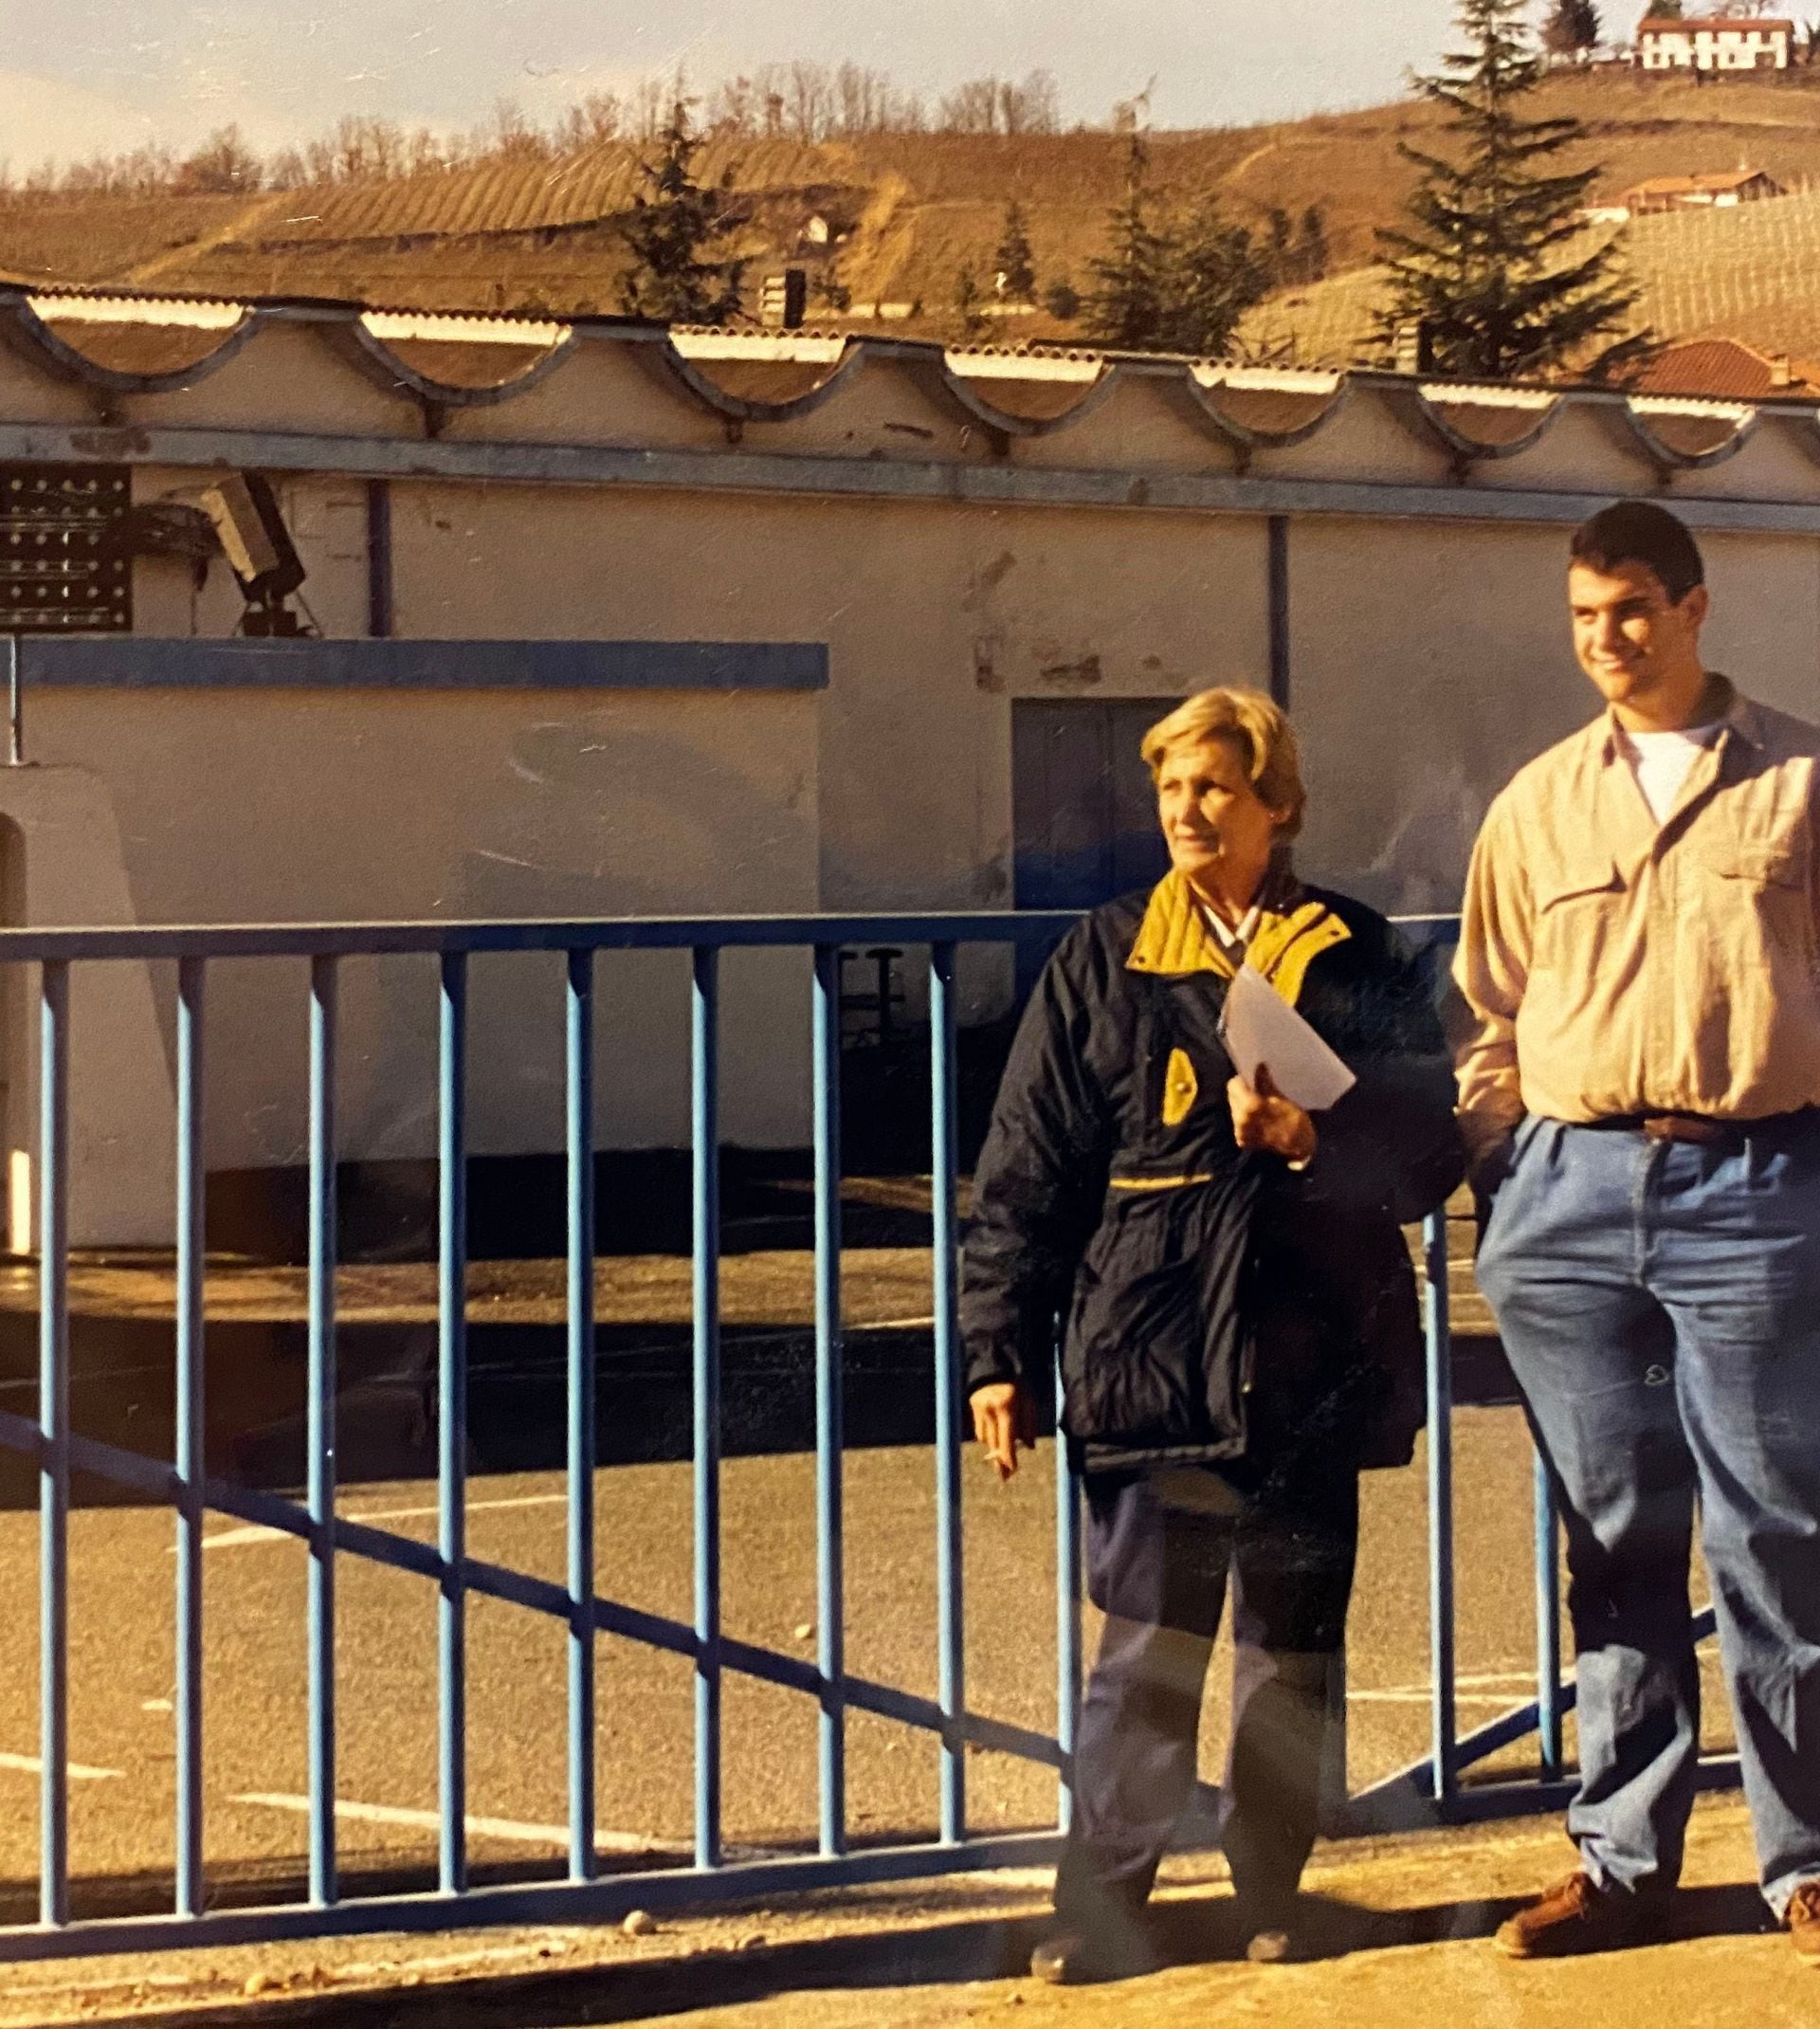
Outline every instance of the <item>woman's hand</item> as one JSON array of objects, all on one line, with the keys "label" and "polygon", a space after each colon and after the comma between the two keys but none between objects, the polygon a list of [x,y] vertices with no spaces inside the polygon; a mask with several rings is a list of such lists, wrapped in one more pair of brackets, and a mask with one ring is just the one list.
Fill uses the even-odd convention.
[{"label": "woman's hand", "polygon": [[1228,1083],[1228,1092],[1237,1144],[1243,1149],[1270,1151],[1292,1162],[1305,1162],[1314,1155],[1319,1140],[1311,1114],[1279,1092],[1265,1064],[1258,1065],[1255,1088],[1236,1074]]},{"label": "woman's hand", "polygon": [[1017,1447],[1035,1450],[1035,1409],[1030,1396],[1016,1382],[989,1383],[973,1391],[970,1399],[975,1435],[996,1469],[1001,1482],[1008,1480],[1017,1472]]}]

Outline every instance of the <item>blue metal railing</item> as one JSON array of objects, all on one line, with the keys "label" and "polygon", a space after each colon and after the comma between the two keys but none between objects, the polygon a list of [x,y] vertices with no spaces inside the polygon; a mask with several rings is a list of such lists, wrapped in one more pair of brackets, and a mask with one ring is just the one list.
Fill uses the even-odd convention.
[{"label": "blue metal railing", "polygon": [[68,1516],[71,1463],[67,1229],[68,1168],[67,1094],[69,977],[67,961],[45,961],[41,974],[41,1242],[39,1424],[23,1432],[40,1452],[41,1607],[41,1677],[40,1699],[41,1816],[40,1922],[59,1927],[69,1921],[67,1818]]},{"label": "blue metal railing", "polygon": [[[0,1413],[0,1444],[37,1458],[40,1484],[42,1818],[38,1927],[0,1929],[0,1960],[457,1924],[589,1919],[779,1892],[1046,1861],[1069,1819],[1067,1778],[1083,1670],[1079,1487],[1056,1455],[1057,1719],[1052,1736],[970,1710],[964,1671],[960,1461],[964,1429],[958,1326],[956,950],[963,944],[1046,944],[1073,921],[1066,914],[979,914],[0,931],[0,961],[36,963],[40,977],[40,1389],[38,1420]],[[937,1690],[934,1700],[848,1673],[844,1652],[839,951],[845,944],[927,946],[932,1165]],[[721,1626],[719,1111],[719,953],[755,945],[811,951],[817,1653],[813,1662],[728,1636]],[[629,1607],[600,1593],[594,1565],[595,1389],[592,1132],[595,956],[605,950],[686,950],[690,953],[694,1609],[689,1623]],[[563,953],[567,1252],[566,1565],[562,1584],[475,1558],[467,1547],[465,1093],[468,960],[476,952]],[[439,960],[438,1504],[434,1545],[336,1513],[337,975],[342,959],[411,953]],[[257,956],[309,960],[307,1486],[302,1503],[209,1476],[202,1450],[204,1005],[210,962]],[[69,988],[73,963],[177,961],[177,1424],[172,1465],[72,1433],[69,1420]],[[68,1839],[68,1506],[72,1469],[171,1505],[177,1515],[176,1867],[173,1914],[71,1921]],[[209,1910],[204,1858],[202,1524],[209,1509],[288,1534],[307,1545],[308,1904]],[[414,1573],[438,1588],[437,1892],[342,1897],[337,1869],[336,1575],[343,1554]],[[1537,1475],[1538,1699],[1462,1741],[1455,1723],[1448,1252],[1444,1215],[1426,1230],[1433,1741],[1429,1758],[1346,1802],[1330,1829],[1484,1815],[1554,1803],[1562,1792],[1560,1727],[1573,1690],[1560,1682],[1555,1517],[1546,1479]],[[470,1889],[466,1858],[466,1603],[471,1595],[510,1602],[567,1628],[568,1880]],[[694,1864],[604,1878],[598,1869],[594,1800],[595,1641],[608,1633],[688,1659],[694,1668]],[[815,1852],[727,1862],[721,1829],[721,1691],[730,1671],[815,1700],[819,1784]],[[927,1730],[939,1744],[937,1839],[848,1851],[845,1746],[849,1710]],[[976,1837],[967,1821],[968,1748],[993,1749],[1058,1770],[1058,1830]],[[1465,1769],[1530,1731],[1539,1731],[1542,1782],[1461,1788]]]},{"label": "blue metal railing", "polygon": [[310,1527],[307,1606],[309,1893],[312,1904],[325,1907],[337,1899],[334,1809],[337,1758],[335,1683],[337,1351],[335,1316],[337,1236],[335,1082],[337,1006],[337,960],[324,957],[311,960],[310,1034],[307,1504]]},{"label": "blue metal railing", "polygon": [[[1454,1551],[1452,1339],[1447,1217],[1442,1211],[1425,1222],[1423,1299],[1428,1397],[1427,1462],[1429,1522],[1431,1746],[1425,1759],[1356,1795],[1329,1817],[1328,1831],[1360,1833],[1436,1820],[1464,1821],[1561,1807],[1575,1787],[1564,1773],[1563,1721],[1576,1700],[1574,1680],[1562,1675],[1559,1567],[1560,1526],[1555,1490],[1539,1453],[1533,1460],[1536,1659],[1537,1697],[1462,1737],[1458,1731],[1456,1628],[1457,1571]],[[1464,1789],[1461,1775],[1532,1734],[1538,1736],[1539,1779],[1484,1782]],[[1458,941],[1458,919],[1448,915],[1397,919],[1442,950]],[[1736,1754],[1706,1757],[1697,1778],[1704,1787],[1733,1786],[1740,1780]],[[1710,1606],[1694,1617],[1694,1638],[1703,1640],[1715,1634],[1715,1614]]]}]

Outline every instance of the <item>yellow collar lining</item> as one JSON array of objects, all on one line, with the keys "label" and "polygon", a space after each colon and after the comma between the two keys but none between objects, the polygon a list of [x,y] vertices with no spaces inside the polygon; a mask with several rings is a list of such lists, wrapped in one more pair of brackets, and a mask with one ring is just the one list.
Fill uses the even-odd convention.
[{"label": "yellow collar lining", "polygon": [[[1185,877],[1172,870],[1154,891],[1125,965],[1132,971],[1176,978],[1206,970],[1229,980],[1237,970],[1209,928],[1201,907]],[[1294,903],[1292,889],[1288,907],[1263,909],[1244,957],[1291,1006],[1298,1002],[1309,965],[1322,952],[1349,940],[1352,932],[1326,905],[1312,901]]]}]

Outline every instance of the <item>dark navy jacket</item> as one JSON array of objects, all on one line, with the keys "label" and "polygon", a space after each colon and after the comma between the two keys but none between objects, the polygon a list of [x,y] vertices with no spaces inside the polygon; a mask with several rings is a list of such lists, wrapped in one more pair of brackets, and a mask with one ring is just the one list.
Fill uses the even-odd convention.
[{"label": "dark navy jacket", "polygon": [[[1449,1060],[1430,994],[1403,940],[1380,915],[1338,894],[1280,884],[1248,957],[1357,1074],[1357,1085],[1318,1120],[1319,1152],[1301,1174],[1273,1155],[1237,1149],[1226,1088],[1233,1072],[1219,1029],[1230,967],[1181,876],[1171,873],[1152,895],[1133,894],[1093,911],[1056,950],[1021,1021],[976,1173],[960,1299],[968,1388],[1012,1379],[1046,1396],[1060,1328],[1065,1432],[1089,1470],[1155,1461],[1218,1462],[1256,1455],[1255,1385],[1281,1408],[1285,1386],[1308,1394],[1307,1414],[1332,1428],[1336,1458],[1363,1466],[1406,1464],[1424,1416],[1422,1341],[1413,1271],[1401,1229],[1442,1204],[1463,1175]],[[1290,1314],[1314,1323],[1319,1369],[1298,1372],[1271,1321]]]}]

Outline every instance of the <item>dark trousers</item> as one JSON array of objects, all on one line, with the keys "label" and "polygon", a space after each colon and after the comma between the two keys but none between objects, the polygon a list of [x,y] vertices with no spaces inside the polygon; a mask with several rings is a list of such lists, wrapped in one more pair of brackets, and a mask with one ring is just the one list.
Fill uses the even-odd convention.
[{"label": "dark trousers", "polygon": [[1257,1910],[1280,1909],[1293,1894],[1315,1839],[1330,1658],[1341,1649],[1357,1545],[1357,1476],[1349,1460],[1320,1471],[1304,1459],[1293,1473],[1253,1478],[1192,1467],[1087,1479],[1086,1555],[1089,1597],[1108,1617],[1086,1692],[1074,1752],[1074,1817],[1055,1886],[1058,1914],[1082,1928],[1134,1913],[1143,1903],[1195,1783],[1198,1721],[1206,1670],[1229,1581],[1235,1652],[1231,1727],[1221,1811],[1222,1840],[1238,1892]]}]

